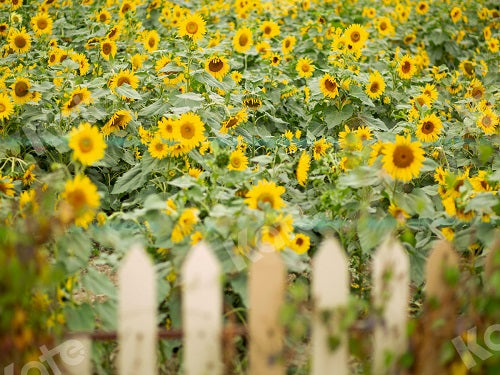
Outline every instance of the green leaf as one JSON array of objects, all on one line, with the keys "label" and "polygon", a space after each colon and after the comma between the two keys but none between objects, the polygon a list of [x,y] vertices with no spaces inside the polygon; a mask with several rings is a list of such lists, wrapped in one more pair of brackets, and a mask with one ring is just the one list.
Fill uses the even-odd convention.
[{"label": "green leaf", "polygon": [[336,109],[332,107],[326,114],[325,112],[325,120],[327,124],[328,129],[331,129],[339,125],[350,118],[353,114],[353,107],[350,105],[346,105],[340,112],[335,110]]},{"label": "green leaf", "polygon": [[66,320],[69,330],[76,332],[87,332],[93,330],[95,325],[94,313],[90,305],[86,303],[84,303],[78,306],[66,306],[65,311],[65,316]]},{"label": "green leaf", "polygon": [[119,177],[114,186],[111,194],[118,194],[132,191],[142,186],[146,181],[146,177],[143,172],[141,164],[139,163],[121,176]]},{"label": "green leaf", "polygon": [[94,268],[89,268],[87,274],[83,275],[82,282],[83,286],[94,294],[99,295],[103,295],[109,298],[116,299],[116,288],[111,281],[105,274],[98,271]]},{"label": "green leaf", "polygon": [[370,166],[360,166],[351,171],[349,174],[339,176],[338,185],[341,188],[348,188],[346,187],[355,188],[359,188],[365,186],[370,186],[375,184],[379,182],[379,175],[378,170]]},{"label": "green leaf", "polygon": [[120,86],[116,87],[115,90],[118,95],[137,100],[141,100],[142,98],[140,94],[134,89],[129,85],[125,83]]}]

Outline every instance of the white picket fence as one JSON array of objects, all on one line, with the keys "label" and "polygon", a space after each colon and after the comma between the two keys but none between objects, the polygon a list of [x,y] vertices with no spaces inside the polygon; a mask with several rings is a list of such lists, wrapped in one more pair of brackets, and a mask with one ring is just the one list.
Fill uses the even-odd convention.
[{"label": "white picket fence", "polygon": [[[222,374],[223,297],[219,262],[206,244],[200,243],[191,249],[182,268],[183,373],[190,375]],[[119,271],[118,337],[119,352],[116,363],[119,375],[131,374],[152,375],[158,372],[156,350],[158,342],[155,275],[153,266],[147,254],[138,246],[128,252]],[[325,239],[313,260],[312,279],[312,295],[314,311],[312,325],[312,375],[348,374],[348,362],[349,358],[347,333],[338,328],[339,314],[333,313],[347,304],[350,282],[346,255],[335,239]],[[284,345],[284,330],[279,319],[280,309],[284,301],[286,285],[286,270],[280,254],[266,247],[262,247],[256,260],[250,265],[248,282],[249,300],[248,334],[249,338],[249,375],[277,375],[286,373],[286,364],[282,360]],[[409,297],[409,261],[406,253],[398,241],[388,238],[378,249],[373,257],[372,278],[373,291],[372,302],[380,313],[373,330],[373,374],[391,374],[391,369],[386,367],[387,353],[392,353],[395,358],[406,351],[408,343],[406,332]],[[435,264],[426,270],[434,274],[427,276],[436,291],[443,282],[441,273],[443,264],[452,249],[446,242],[439,242],[430,257],[436,260]],[[92,373],[90,352],[91,340],[86,335],[78,337],[87,352],[84,361],[72,367],[67,366],[65,374],[88,375]],[[329,339],[333,331],[340,339],[340,344],[332,351]],[[324,322],[325,314],[330,321]]]}]

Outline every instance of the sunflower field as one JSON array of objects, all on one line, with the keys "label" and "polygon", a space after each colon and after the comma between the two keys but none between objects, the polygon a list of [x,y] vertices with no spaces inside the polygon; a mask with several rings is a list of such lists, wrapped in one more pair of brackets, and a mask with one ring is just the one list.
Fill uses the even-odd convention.
[{"label": "sunflower field", "polygon": [[[398,237],[411,258],[412,315],[420,314],[426,256],[437,238],[452,242],[479,295],[485,254],[494,242],[500,218],[499,98],[500,94],[500,12],[498,1],[414,0],[215,0],[211,1],[123,0],[0,0],[0,361],[22,363],[38,356],[38,345],[52,343],[65,331],[116,330],[116,266],[133,243],[142,243],[157,266],[161,328],[180,328],[180,266],[192,246],[202,240],[211,245],[223,267],[227,316],[246,322],[246,268],[259,242],[269,244],[283,256],[289,271],[290,302],[284,318],[295,341],[294,373],[308,373],[308,363],[300,346],[307,346],[306,287],[310,280],[310,261],[323,237],[337,236],[349,257],[352,291],[358,298],[352,315],[365,316],[371,287],[368,275],[372,253],[388,233]],[[97,373],[111,373],[115,348],[110,342],[94,347]],[[162,358],[176,359],[182,349],[176,340],[162,342]],[[234,373],[244,373],[247,359],[242,354],[234,357]],[[162,368],[163,373],[175,373],[175,359],[173,368]],[[481,313],[487,300],[475,306]]]}]

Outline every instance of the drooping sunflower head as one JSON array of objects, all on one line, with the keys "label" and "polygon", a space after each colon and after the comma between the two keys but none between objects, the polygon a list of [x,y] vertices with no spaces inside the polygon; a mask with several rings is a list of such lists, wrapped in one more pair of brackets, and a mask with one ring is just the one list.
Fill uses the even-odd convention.
[{"label": "drooping sunflower head", "polygon": [[83,104],[89,104],[92,100],[90,91],[86,88],[77,87],[76,89],[72,91],[67,102],[64,105],[62,109],[62,113],[64,116],[68,116],[74,111],[79,109],[78,107]]},{"label": "drooping sunflower head", "polygon": [[459,64],[459,68],[466,77],[470,78],[474,78],[475,76],[475,71],[476,63],[473,61],[468,60],[464,60]]},{"label": "drooping sunflower head", "polygon": [[111,117],[107,122],[102,129],[102,133],[106,136],[118,131],[126,128],[128,124],[132,119],[132,114],[127,110],[123,109],[116,112]]},{"label": "drooping sunflower head", "polygon": [[229,64],[227,63],[227,59],[222,56],[214,55],[206,60],[205,65],[205,70],[209,73],[215,78],[221,81],[225,75],[229,72],[230,68]]},{"label": "drooping sunflower head", "polygon": [[262,105],[262,100],[258,97],[254,95],[248,95],[243,98],[242,103],[244,106],[254,111],[258,110]]}]

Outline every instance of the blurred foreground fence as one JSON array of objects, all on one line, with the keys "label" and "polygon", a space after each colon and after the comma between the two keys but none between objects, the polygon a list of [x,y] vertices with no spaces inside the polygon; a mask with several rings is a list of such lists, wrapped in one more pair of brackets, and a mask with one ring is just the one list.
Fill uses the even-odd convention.
[{"label": "blurred foreground fence", "polygon": [[[248,328],[223,326],[221,270],[218,261],[208,246],[201,242],[190,250],[182,269],[183,291],[182,302],[183,332],[167,331],[159,334],[157,324],[155,277],[153,266],[144,250],[138,247],[131,249],[123,261],[119,273],[118,333],[114,334],[83,333],[75,334],[85,351],[85,359],[74,366],[66,366],[65,374],[88,375],[92,373],[90,352],[92,339],[116,338],[118,342],[117,374],[135,374],[148,375],[157,373],[157,337],[183,338],[183,373],[191,375],[223,374],[223,338],[229,329],[233,334],[247,334],[249,342],[249,375],[286,374],[286,364],[282,359],[285,332],[279,320],[280,309],[284,301],[286,282],[286,270],[279,253],[263,246],[249,270],[248,285],[249,301]],[[334,239],[327,239],[321,245],[313,260],[311,293],[313,304],[311,351],[311,373],[316,375],[335,374],[341,375],[349,373],[348,331],[341,327],[341,317],[347,306],[350,283],[346,254]],[[409,343],[407,331],[408,308],[410,295],[408,257],[401,245],[395,239],[389,239],[374,253],[372,269],[372,303],[378,313],[370,332],[366,334],[367,340],[372,340],[372,374],[392,374],[400,356],[407,351]],[[426,300],[423,308],[430,324],[416,328],[422,330],[416,358],[424,358],[411,373],[422,374],[435,373],[439,360],[436,346],[440,341],[456,336],[457,313],[453,308],[454,285],[449,280],[454,271],[458,272],[459,258],[449,243],[442,241],[436,243],[427,261],[426,274]],[[496,266],[492,260],[495,251],[491,251],[487,259],[486,272],[491,272]],[[444,320],[438,337],[430,322]]]}]

